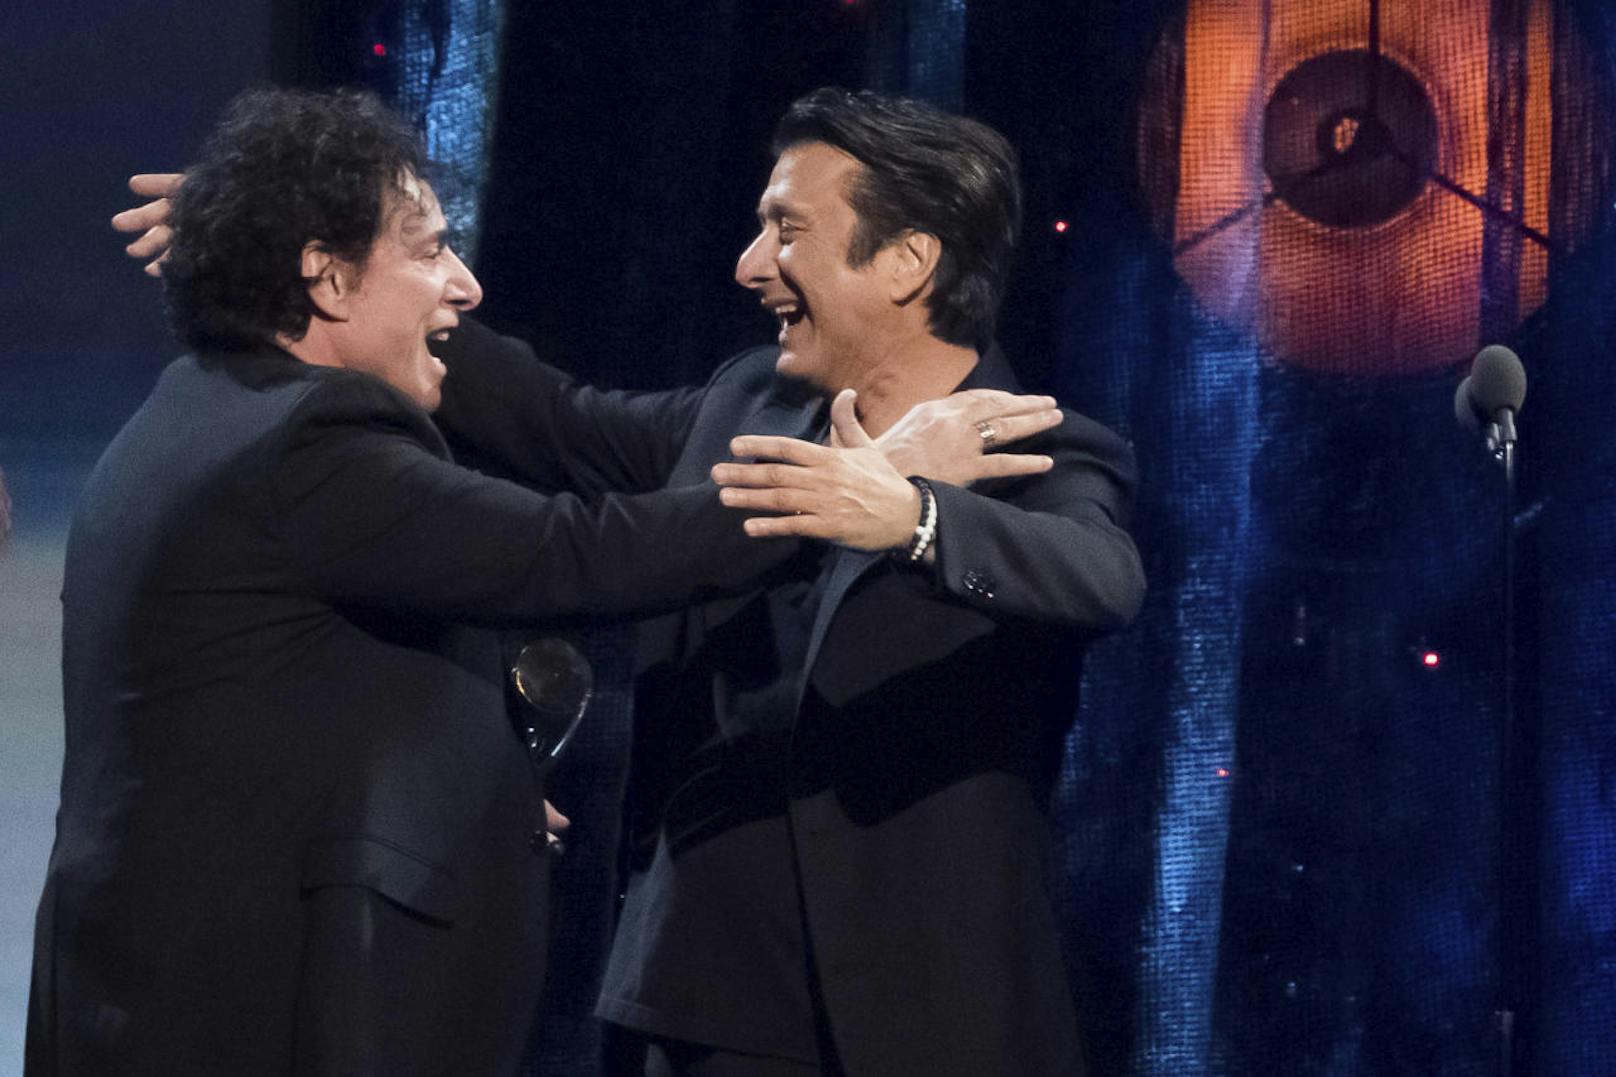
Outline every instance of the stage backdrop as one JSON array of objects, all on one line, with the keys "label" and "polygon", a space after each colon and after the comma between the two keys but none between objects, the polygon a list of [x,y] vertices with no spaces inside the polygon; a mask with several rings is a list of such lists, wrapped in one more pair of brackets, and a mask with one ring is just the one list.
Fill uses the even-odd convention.
[{"label": "stage backdrop", "polygon": [[[1133,439],[1144,476],[1135,528],[1152,584],[1140,621],[1093,653],[1056,800],[1058,894],[1096,1071],[1103,1074],[1485,1074],[1497,1071],[1499,1008],[1515,1009],[1519,1073],[1598,1077],[1616,1068],[1616,438],[1612,434],[1616,251],[1610,221],[1616,22],[1596,0],[1172,0],[997,4],[963,0],[534,4],[410,0],[340,19],[346,41],[323,75],[372,81],[407,106],[448,160],[443,182],[490,296],[484,312],[585,377],[645,388],[700,380],[730,352],[773,333],[728,277],[768,167],[768,127],[794,95],[825,82],[911,92],[989,120],[1018,143],[1028,186],[1027,242],[1001,335],[1028,377]],[[611,863],[628,719],[620,633],[605,627],[590,643],[607,689],[553,789],[577,822],[566,862],[550,997],[535,1033],[533,1072],[590,1073],[600,1038],[587,1013],[612,910]],[[1453,419],[1452,392],[1479,346],[1509,343],[1528,370],[1515,533],[1515,733],[1503,735],[1502,468]]]}]

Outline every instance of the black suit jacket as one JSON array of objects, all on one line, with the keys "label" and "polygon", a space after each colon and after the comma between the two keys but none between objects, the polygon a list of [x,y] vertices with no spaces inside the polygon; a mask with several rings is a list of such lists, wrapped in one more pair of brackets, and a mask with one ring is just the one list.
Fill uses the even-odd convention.
[{"label": "black suit jacket", "polygon": [[[789,720],[794,729],[789,810],[812,951],[840,1060],[853,1077],[1079,1073],[1082,1067],[1073,1009],[1045,885],[1045,799],[1074,706],[1086,640],[1131,618],[1143,596],[1143,574],[1126,526],[1135,473],[1129,448],[1098,424],[1069,412],[1063,425],[1031,447],[1056,457],[1053,472],[962,489],[938,484],[937,565],[920,571],[879,556],[836,549],[827,563],[802,700]],[[443,419],[480,454],[532,483],[634,489],[694,481],[727,454],[735,433],[805,434],[819,401],[773,373],[774,348],[750,352],[725,365],[703,391],[662,395],[604,394],[578,387],[532,360],[521,346],[470,326],[454,345]],[[693,606],[642,625],[637,659],[633,834],[640,868],[668,822],[665,810],[711,730],[726,727],[718,681],[727,672],[713,645],[727,623],[755,611],[761,591]],[[624,913],[607,978],[608,988],[678,974],[659,953],[679,917],[651,892]],[[1016,388],[1004,361],[990,353],[963,387]]]},{"label": "black suit jacket", "polygon": [[[57,834],[38,916],[26,1055],[29,1074],[511,1073],[517,1064],[542,980],[547,872],[541,797],[531,765],[505,717],[496,627],[536,621],[675,608],[708,586],[757,576],[772,555],[745,538],[708,483],[640,498],[547,497],[456,467],[426,413],[370,376],[312,366],[269,348],[257,355],[179,359],[108,449],[87,484],[70,534],[63,599],[66,751]],[[335,961],[325,947],[351,942],[372,966]],[[672,533],[700,539],[670,550]]]}]

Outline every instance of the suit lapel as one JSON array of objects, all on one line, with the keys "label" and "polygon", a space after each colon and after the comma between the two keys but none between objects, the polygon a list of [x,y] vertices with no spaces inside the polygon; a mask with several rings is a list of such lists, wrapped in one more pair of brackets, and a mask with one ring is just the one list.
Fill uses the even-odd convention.
[{"label": "suit lapel", "polygon": [[728,444],[738,434],[764,434],[814,440],[824,422],[825,402],[822,397],[807,394],[789,395],[775,390],[765,398],[760,406],[737,421],[720,420],[709,425],[704,434],[687,447],[671,474],[668,485],[673,486],[703,482],[712,465],[729,458]]},{"label": "suit lapel", "polygon": [[[826,403],[822,397],[805,393],[795,394],[780,392],[778,388],[740,422],[715,422],[708,435],[683,455],[670,484],[692,483],[704,480],[713,464],[730,458],[728,447],[730,439],[740,433],[785,436],[808,440],[817,440],[827,419]],[[763,588],[755,588],[743,594],[709,602],[690,610],[691,640],[699,640],[716,627],[724,623],[757,598]]]},{"label": "suit lapel", "polygon": [[801,699],[836,611],[852,586],[864,573],[878,561],[882,554],[837,547],[832,551],[822,572],[825,581],[824,588],[811,632],[802,674],[798,681],[796,698],[793,709],[793,716],[800,712]]}]

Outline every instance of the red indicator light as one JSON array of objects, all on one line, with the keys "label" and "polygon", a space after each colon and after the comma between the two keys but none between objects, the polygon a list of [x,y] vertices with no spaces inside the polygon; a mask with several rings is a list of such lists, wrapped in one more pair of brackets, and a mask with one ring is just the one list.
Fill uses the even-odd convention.
[{"label": "red indicator light", "polygon": [[1069,226],[1068,222],[1064,220],[1056,220],[1054,223],[1054,230],[1058,233],[1064,233],[1068,230]]},{"label": "red indicator light", "polygon": [[387,51],[385,44],[378,42],[373,44],[372,49],[373,54],[378,57],[383,57],[386,55]]},{"label": "red indicator light", "polygon": [[1430,650],[1422,652],[1421,658],[1421,662],[1424,667],[1428,669],[1436,669],[1440,667],[1441,661],[1440,653]]},{"label": "red indicator light", "polygon": [[1227,767],[1223,767],[1219,766],[1215,772],[1217,777],[1221,779],[1229,777],[1231,772]]}]

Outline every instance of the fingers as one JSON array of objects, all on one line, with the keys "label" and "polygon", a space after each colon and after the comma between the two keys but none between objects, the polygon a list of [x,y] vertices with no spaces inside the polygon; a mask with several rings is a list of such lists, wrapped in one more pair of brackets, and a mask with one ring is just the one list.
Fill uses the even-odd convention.
[{"label": "fingers", "polygon": [[989,453],[981,457],[972,468],[973,473],[967,481],[972,482],[980,480],[1042,473],[1054,467],[1052,457],[1031,454]]},{"label": "fingers", "polygon": [[719,492],[720,501],[728,507],[792,514],[809,512],[818,506],[820,500],[807,491],[775,487],[764,488],[724,487]]},{"label": "fingers", "polygon": [[126,246],[126,251],[131,257],[149,259],[165,253],[171,244],[172,231],[166,224],[149,229],[139,238]]},{"label": "fingers", "polygon": [[570,819],[564,815],[549,801],[545,799],[544,803],[547,829],[552,832],[558,832],[567,829],[570,825]]},{"label": "fingers", "polygon": [[836,396],[831,405],[832,443],[834,447],[865,447],[873,444],[873,440],[863,428],[856,415],[856,390],[844,389]]},{"label": "fingers", "polygon": [[146,197],[164,199],[173,195],[178,189],[184,178],[184,173],[156,173],[152,174],[134,174],[127,182],[132,193]]},{"label": "fingers", "polygon": [[993,430],[995,445],[1002,445],[1021,440],[1057,426],[1063,421],[1064,415],[1058,410],[1044,410],[1031,413],[1007,416],[998,416],[984,421],[990,422]]},{"label": "fingers", "polygon": [[793,537],[827,538],[831,533],[827,522],[816,516],[806,514],[769,517],[755,517],[747,519],[742,523],[747,536],[758,538]]},{"label": "fingers", "polygon": [[731,440],[730,447],[733,456],[743,458],[757,458],[782,461],[793,464],[806,465],[822,462],[835,450],[798,439],[778,436],[744,435]]},{"label": "fingers", "polygon": [[956,393],[952,397],[965,405],[965,418],[971,422],[1057,409],[1056,399],[1045,395],[1015,394],[1000,390],[976,389]]},{"label": "fingers", "polygon": [[134,208],[124,210],[112,216],[111,223],[115,230],[128,233],[143,232],[165,225],[171,211],[171,205],[167,199],[160,199]]},{"label": "fingers", "polygon": [[815,471],[810,468],[796,465],[771,463],[746,464],[727,462],[714,465],[710,473],[714,483],[726,488],[804,488],[815,484]]}]

